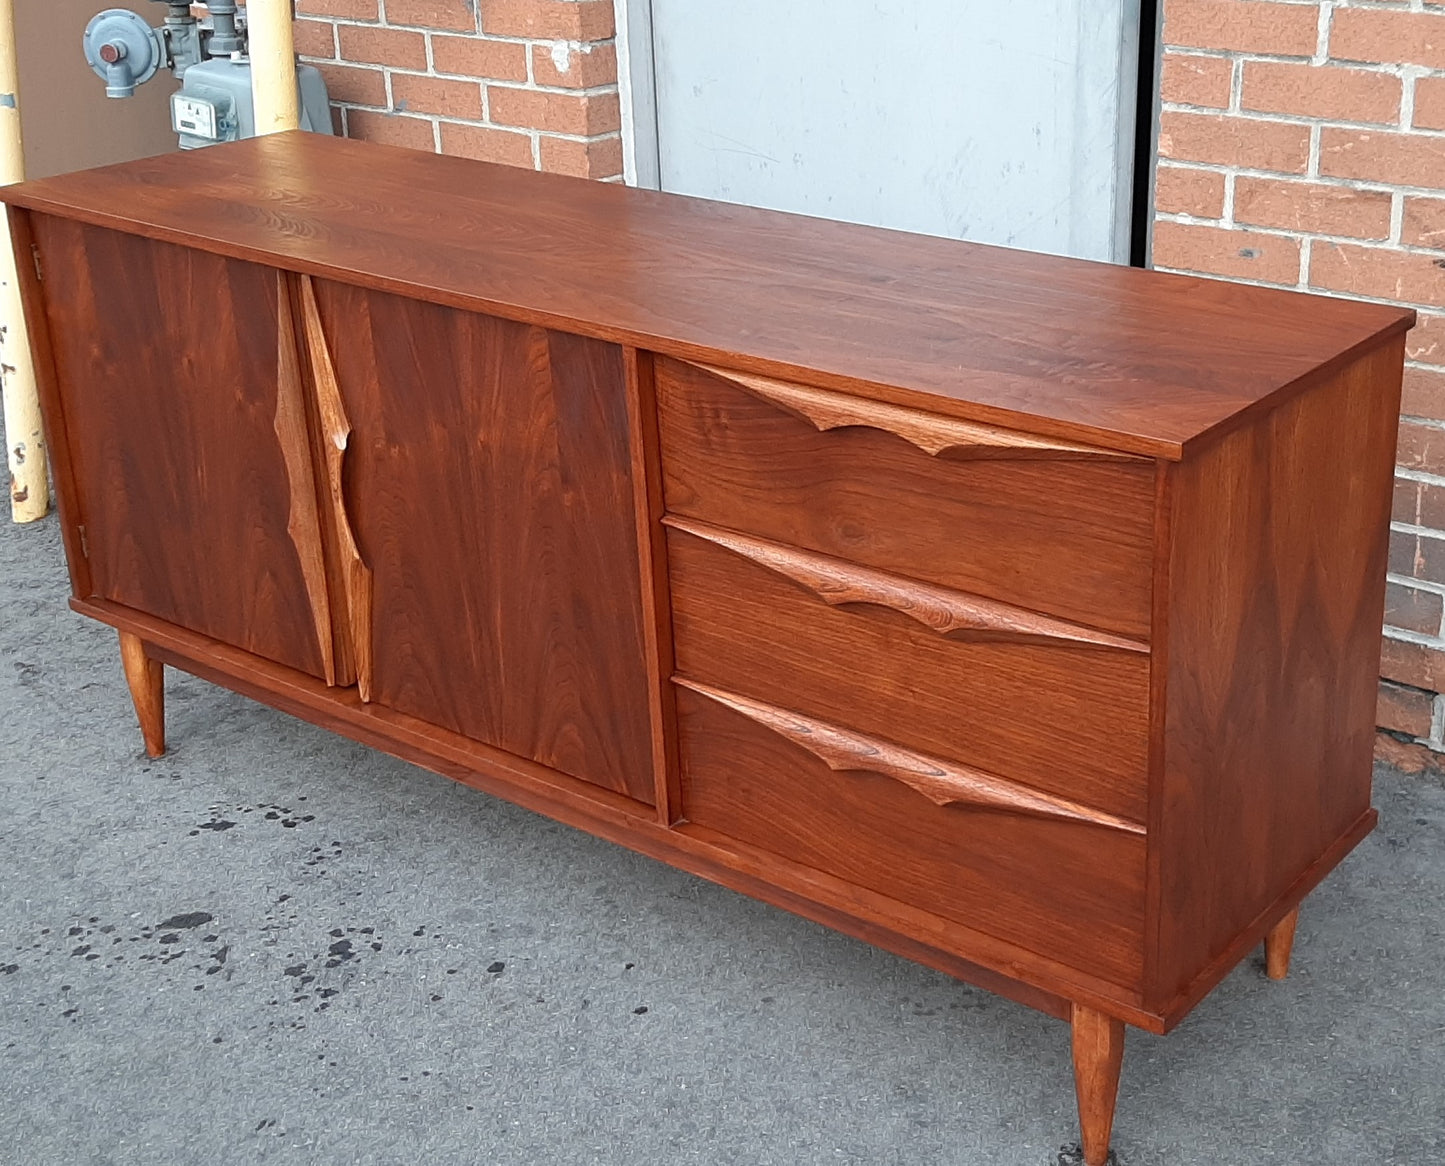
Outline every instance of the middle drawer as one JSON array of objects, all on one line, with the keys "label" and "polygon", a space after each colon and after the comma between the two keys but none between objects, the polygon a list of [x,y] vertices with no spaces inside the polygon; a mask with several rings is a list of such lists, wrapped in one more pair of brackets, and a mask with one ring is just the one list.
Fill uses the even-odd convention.
[{"label": "middle drawer", "polygon": [[686,678],[739,693],[936,756],[958,761],[1142,824],[1146,820],[1149,658],[1145,645],[996,603],[685,518],[669,516],[667,526],[677,672]]}]

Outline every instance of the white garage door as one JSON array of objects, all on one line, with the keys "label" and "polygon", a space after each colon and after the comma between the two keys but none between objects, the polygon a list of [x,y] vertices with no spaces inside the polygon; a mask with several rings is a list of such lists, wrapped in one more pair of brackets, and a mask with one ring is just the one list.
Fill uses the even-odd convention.
[{"label": "white garage door", "polygon": [[649,0],[624,0],[632,171],[644,186],[858,222],[1090,258],[1128,260],[1135,113],[1139,0]]}]

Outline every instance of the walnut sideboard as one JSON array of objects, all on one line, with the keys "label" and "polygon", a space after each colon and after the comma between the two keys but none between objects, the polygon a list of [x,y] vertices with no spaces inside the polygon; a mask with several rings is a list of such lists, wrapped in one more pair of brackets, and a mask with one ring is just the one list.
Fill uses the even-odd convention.
[{"label": "walnut sideboard", "polygon": [[76,610],[114,626],[148,751],[164,750],[162,667],[167,664],[1070,1021],[1086,1162],[1107,1156],[1126,1023],[1165,1033],[1262,940],[1272,976],[1285,974],[1299,902],[1372,827],[1371,760],[1394,448],[1407,311],[876,230],[310,135],[288,134],[23,184],[0,192],[10,206]]}]

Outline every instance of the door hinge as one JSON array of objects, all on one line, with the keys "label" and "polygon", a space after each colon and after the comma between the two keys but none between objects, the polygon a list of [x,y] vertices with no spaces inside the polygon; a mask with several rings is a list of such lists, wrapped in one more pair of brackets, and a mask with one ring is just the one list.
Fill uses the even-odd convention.
[{"label": "door hinge", "polygon": [[77,530],[82,556],[88,560],[89,556],[88,538],[86,526],[82,524],[77,524]]},{"label": "door hinge", "polygon": [[43,282],[43,271],[39,247],[37,243],[32,243],[31,246],[33,260],[36,273],[37,281]]}]

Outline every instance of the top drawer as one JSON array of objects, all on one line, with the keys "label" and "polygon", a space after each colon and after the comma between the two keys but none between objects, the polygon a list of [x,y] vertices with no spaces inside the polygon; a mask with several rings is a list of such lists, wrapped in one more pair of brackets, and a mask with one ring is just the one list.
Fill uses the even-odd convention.
[{"label": "top drawer", "polygon": [[1153,461],[743,374],[725,372],[659,356],[655,364],[666,503],[669,511],[1138,638],[1149,637],[1155,468]]}]

